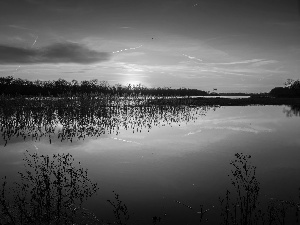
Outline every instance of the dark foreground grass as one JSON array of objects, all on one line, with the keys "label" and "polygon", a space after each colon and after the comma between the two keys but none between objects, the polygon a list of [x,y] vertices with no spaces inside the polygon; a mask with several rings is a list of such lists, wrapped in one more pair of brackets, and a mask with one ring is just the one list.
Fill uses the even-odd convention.
[{"label": "dark foreground grass", "polygon": [[3,180],[0,191],[0,224],[78,224],[85,224],[94,219],[92,214],[88,213],[82,207],[84,201],[96,193],[98,189],[97,184],[92,182],[88,177],[87,170],[82,168],[79,163],[75,166],[74,158],[69,154],[54,154],[52,158],[43,155],[39,156],[37,153],[31,154],[26,151],[24,160],[25,164],[25,172],[19,172],[20,178],[20,182],[15,182],[12,188],[8,189],[7,186],[6,176]]},{"label": "dark foreground grass", "polygon": [[[0,225],[19,224],[97,224],[105,225],[109,224],[130,225],[131,214],[125,203],[121,200],[119,195],[114,192],[115,198],[107,201],[111,205],[115,220],[110,222],[101,222],[94,214],[83,208],[83,204],[86,199],[92,196],[98,191],[98,187],[97,183],[93,183],[88,177],[87,170],[82,168],[79,162],[75,165],[74,158],[69,154],[55,154],[51,157],[37,154],[31,154],[26,151],[24,159],[25,167],[25,172],[19,172],[20,177],[20,181],[13,184],[11,188],[7,189],[7,181],[5,177],[0,188]],[[272,225],[299,224],[300,200],[300,187],[298,199],[294,201],[288,201],[276,199],[270,199],[266,202],[261,201],[260,183],[257,179],[256,172],[256,167],[251,164],[250,160],[251,156],[241,153],[237,153],[234,160],[230,163],[232,167],[230,177],[232,188],[227,190],[224,197],[219,197],[220,207],[220,222],[217,224],[226,225]],[[198,224],[212,224],[206,217],[208,212],[201,204],[201,208],[198,213]],[[147,224],[167,224],[167,221],[158,216],[153,216]]]},{"label": "dark foreground grass", "polygon": [[[237,153],[235,155],[236,159],[231,162],[232,167],[230,179],[231,178],[232,190],[227,190],[225,198],[219,198],[222,207],[221,217],[222,215],[222,224],[228,225],[231,224],[247,225],[266,224],[279,224],[281,225],[286,224],[286,216],[289,211],[294,211],[295,213],[294,223],[299,223],[300,197],[298,202],[285,201],[276,199],[271,199],[267,202],[260,202],[260,184],[256,176],[256,167],[249,162],[251,156]],[[288,218],[291,223],[291,219],[293,218]]]}]

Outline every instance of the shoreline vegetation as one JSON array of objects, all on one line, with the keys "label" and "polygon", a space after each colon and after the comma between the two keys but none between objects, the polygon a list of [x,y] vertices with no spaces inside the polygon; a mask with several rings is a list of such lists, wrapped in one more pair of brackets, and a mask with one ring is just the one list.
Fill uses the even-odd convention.
[{"label": "shoreline vegetation", "polygon": [[198,97],[200,98],[195,98],[194,102],[192,102],[192,104],[201,105],[201,104],[205,105],[209,105],[230,106],[238,106],[257,105],[300,105],[300,97],[298,98],[281,98],[261,97],[240,98],[233,99],[229,98],[204,98]]},{"label": "shoreline vegetation", "polygon": [[[30,97],[50,97],[73,96],[79,96],[84,94],[101,95],[113,95],[121,97],[128,96],[155,96],[166,97],[175,96],[179,97],[204,96],[250,96],[253,102],[266,102],[271,101],[277,104],[274,98],[279,98],[279,105],[283,101],[285,101],[290,98],[300,98],[300,80],[288,79],[285,83],[285,87],[274,87],[270,92],[260,93],[225,93],[209,92],[196,89],[191,89],[182,87],[177,89],[169,87],[154,87],[150,88],[141,84],[135,85],[129,84],[126,86],[119,84],[111,85],[106,81],[98,81],[97,79],[85,80],[80,82],[74,79],[70,82],[60,78],[58,80],[48,81],[43,81],[39,80],[31,81],[19,78],[13,78],[11,75],[6,77],[0,77],[0,94],[9,97],[25,96]],[[256,99],[264,99],[259,101]],[[290,103],[293,100],[289,100]]]},{"label": "shoreline vegetation", "polygon": [[[207,92],[195,89],[190,89],[184,88],[174,89],[167,87],[147,88],[141,84],[134,86],[135,85],[122,86],[120,83],[112,86],[105,81],[99,81],[96,79],[88,81],[87,80],[79,82],[76,79],[69,82],[63,79],[59,79],[55,81],[39,81],[41,80],[31,81],[24,79],[9,77],[0,77],[0,101],[9,100],[42,100],[60,98],[68,99],[81,98],[83,96],[91,98],[107,99],[115,101],[121,100],[120,98],[139,100],[146,99],[148,103],[155,104],[201,106],[236,106],[259,105],[289,105],[300,106],[300,81],[290,79],[285,83],[285,87],[276,87],[268,93],[225,93]],[[247,98],[229,98],[232,96],[251,96]]]}]

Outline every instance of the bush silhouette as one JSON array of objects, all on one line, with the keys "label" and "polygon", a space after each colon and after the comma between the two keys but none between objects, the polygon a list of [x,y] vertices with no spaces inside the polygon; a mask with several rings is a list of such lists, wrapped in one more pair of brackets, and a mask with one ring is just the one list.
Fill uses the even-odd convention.
[{"label": "bush silhouette", "polygon": [[113,191],[113,192],[115,196],[115,200],[107,200],[113,208],[113,212],[116,220],[114,223],[120,225],[126,225],[130,217],[129,214],[128,209],[125,203],[119,198],[119,194],[118,194]]},{"label": "bush silhouette", "polygon": [[[225,198],[219,198],[221,205],[221,210],[222,224],[227,225],[231,224],[246,225],[268,224],[281,225],[287,224],[287,214],[294,210],[296,218],[295,222],[299,223],[300,202],[283,200],[274,198],[270,198],[266,203],[266,207],[265,208],[260,200],[260,184],[256,177],[256,167],[251,164],[249,160],[252,156],[241,153],[236,153],[235,156],[237,158],[229,163],[234,167],[231,171],[231,183],[233,187],[233,194],[227,189]],[[300,188],[299,190],[299,201],[300,199]]]},{"label": "bush silhouette", "polygon": [[235,153],[236,159],[229,163],[233,166],[233,170],[231,170],[231,182],[234,188],[235,198],[236,198],[234,202],[230,202],[230,192],[231,191],[227,190],[225,199],[220,199],[220,203],[225,207],[222,213],[224,224],[239,224],[243,225],[254,224],[257,222],[258,215],[260,212],[258,209],[259,202],[258,200],[260,188],[259,186],[260,184],[256,178],[256,167],[250,164],[248,160],[252,157],[249,155],[245,155],[242,153]]},{"label": "bush silhouette", "polygon": [[74,158],[69,154],[53,154],[52,159],[48,156],[40,155],[40,157],[37,153],[31,154],[27,151],[25,151],[25,172],[19,172],[20,178],[20,182],[15,182],[10,191],[7,191],[7,181],[5,176],[0,192],[0,224],[76,224],[81,223],[85,220],[96,220],[95,216],[91,213],[87,212],[82,206],[84,200],[96,193],[98,189],[97,184],[92,182],[88,177],[87,170],[82,168],[79,162],[79,168],[75,167],[74,162]]}]

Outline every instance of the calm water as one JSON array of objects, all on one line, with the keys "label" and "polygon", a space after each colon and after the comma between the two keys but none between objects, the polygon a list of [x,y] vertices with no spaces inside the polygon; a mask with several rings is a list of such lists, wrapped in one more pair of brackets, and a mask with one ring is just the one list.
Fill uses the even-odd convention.
[{"label": "calm water", "polygon": [[274,197],[289,200],[296,199],[300,185],[300,118],[289,112],[289,106],[248,106],[246,107],[227,107],[205,110],[205,115],[200,115],[190,121],[174,122],[169,125],[163,122],[159,122],[149,130],[143,129],[134,132],[121,126],[118,134],[104,134],[99,137],[87,137],[83,140],[61,141],[54,137],[50,144],[48,138],[43,138],[39,141],[13,137],[4,148],[5,141],[1,138],[0,157],[0,177],[6,175],[12,180],[17,177],[17,171],[22,171],[23,167],[22,157],[25,150],[46,154],[69,152],[89,170],[90,178],[98,183],[100,188],[97,195],[87,202],[86,208],[94,212],[98,217],[108,221],[113,221],[112,207],[105,200],[114,198],[112,191],[119,193],[121,198],[126,204],[131,215],[132,224],[151,224],[153,215],[162,217],[165,224],[197,224],[200,207],[202,203],[210,212],[206,215],[213,222],[219,206],[218,196],[224,197],[227,188],[231,188],[228,175],[231,168],[229,164],[234,158],[235,153],[240,152],[251,155],[253,164],[257,166],[257,175],[261,185],[262,194],[266,199]]},{"label": "calm water", "polygon": [[250,98],[250,96],[192,96],[192,98],[196,98],[200,97],[205,98],[222,98],[237,99]]}]

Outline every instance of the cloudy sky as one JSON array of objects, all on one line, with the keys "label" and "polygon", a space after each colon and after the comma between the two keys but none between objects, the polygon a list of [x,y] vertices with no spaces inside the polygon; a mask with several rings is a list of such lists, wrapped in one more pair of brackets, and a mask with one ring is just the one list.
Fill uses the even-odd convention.
[{"label": "cloudy sky", "polygon": [[139,83],[151,87],[185,87],[211,91],[216,88],[221,92],[265,92],[276,86],[282,86],[287,78],[300,79],[300,8],[298,0],[0,0],[0,76],[10,76],[31,80],[54,80],[61,78],[71,81],[73,78],[79,81],[95,79],[107,81],[111,84],[135,84]]}]

